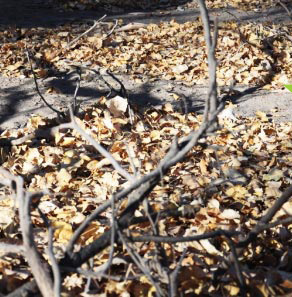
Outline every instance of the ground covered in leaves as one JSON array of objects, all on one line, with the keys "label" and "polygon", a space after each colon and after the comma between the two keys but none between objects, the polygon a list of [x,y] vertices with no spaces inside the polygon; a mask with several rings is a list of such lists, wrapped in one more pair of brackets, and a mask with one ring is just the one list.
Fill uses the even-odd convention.
[{"label": "ground covered in leaves", "polygon": [[[0,32],[0,74],[7,76],[29,77],[30,75],[26,52],[26,48],[33,54],[35,62],[35,70],[39,77],[43,78],[68,72],[72,64],[82,65],[101,70],[109,69],[115,73],[123,73],[131,75],[134,80],[141,81],[146,76],[155,79],[180,80],[189,85],[197,85],[206,84],[208,75],[207,59],[201,19],[181,24],[174,22],[147,25],[145,24],[123,25],[121,20],[112,34],[107,34],[114,26],[113,22],[100,24],[97,28],[74,43],[69,43],[75,38],[87,30],[92,24],[71,23],[54,29],[38,28],[27,29],[11,28]],[[267,89],[282,89],[284,84],[291,83],[292,56],[291,49],[292,24],[257,24],[250,22],[239,26],[236,21],[219,23],[219,36],[216,56],[218,60],[218,85],[228,85],[233,84],[262,86]]]},{"label": "ground covered in leaves", "polygon": [[[161,235],[178,236],[195,235],[218,229],[237,230],[247,234],[273,203],[292,182],[292,123],[275,123],[259,111],[255,118],[220,119],[220,130],[205,138],[188,155],[184,161],[175,165],[150,195],[150,203],[154,211],[161,211],[159,226]],[[125,27],[120,20],[113,34],[107,35],[115,23],[104,23],[69,47],[71,41],[89,28],[91,24],[72,23],[54,29],[38,28],[29,29],[11,28],[0,31],[0,71],[3,76],[30,77],[26,48],[33,54],[36,75],[41,78],[67,72],[71,64],[83,65],[97,69],[129,74],[135,80],[140,81],[146,76],[154,79],[182,80],[187,84],[205,84],[208,77],[207,60],[202,23],[199,19],[183,24],[173,22],[156,25],[139,24],[133,27]],[[66,244],[75,230],[94,209],[110,198],[112,194],[129,184],[112,167],[109,161],[101,156],[73,130],[60,130],[53,139],[34,139],[12,147],[10,151],[1,150],[1,162],[3,167],[25,179],[25,188],[31,192],[47,189],[51,192],[40,200],[39,207],[57,229],[54,235],[56,256],[61,259]],[[96,105],[86,109],[77,121],[80,126],[102,144],[130,174],[147,174],[157,166],[167,151],[174,137],[187,135],[201,124],[202,116],[191,113],[183,115],[174,111],[170,104],[146,110],[144,114],[135,113],[134,123],[130,123],[129,118],[110,107],[103,96]],[[221,86],[232,83],[262,86],[267,89],[282,88],[292,76],[291,25],[259,24],[247,23],[240,26],[235,22],[220,23],[217,54],[218,64],[218,81]],[[183,251],[188,248],[179,275],[179,290],[183,296],[238,296],[239,290],[234,270],[224,266],[224,256],[230,252],[228,242],[222,237],[190,243],[164,244],[171,270],[175,268]],[[239,259],[251,296],[277,296],[292,293],[291,257],[291,223],[264,231]],[[113,264],[107,277],[99,277],[86,288],[87,278],[73,273],[64,279],[63,290],[70,296],[87,296],[89,291],[102,296],[152,296],[155,290],[133,263],[126,250],[116,245]],[[32,277],[25,258],[9,253],[0,257],[0,293],[8,294]],[[0,242],[22,244],[17,208],[11,190],[2,186],[0,204]],[[91,243],[110,228],[111,214],[109,209],[87,228],[78,241],[79,247]],[[25,128],[3,131],[0,140],[22,137],[38,129],[55,125],[56,121],[35,116],[30,119]],[[34,207],[32,214],[37,244],[45,259],[47,259],[44,248],[48,241],[48,234],[38,211]],[[148,263],[154,276],[158,276],[155,255],[156,246],[152,243],[136,243],[132,246]],[[230,5],[244,9],[260,9],[276,5],[276,1],[229,1]],[[151,226],[147,221],[130,226],[130,236],[151,234]],[[75,9],[92,8],[93,1],[63,1],[63,8]],[[93,266],[97,268],[107,262],[110,252],[108,248],[95,257]],[[292,208],[291,202],[287,202],[274,219],[282,219],[291,216]],[[210,8],[225,7],[227,1],[206,1]],[[134,214],[138,218],[147,217],[143,206]],[[117,211],[118,215],[128,204],[124,200]],[[160,277],[162,285],[169,281]],[[175,4],[180,1],[168,1]]]},{"label": "ground covered in leaves", "polygon": [[[292,123],[275,124],[259,111],[256,118],[221,119],[221,128],[215,133],[202,140],[188,155],[185,161],[175,165],[150,195],[151,207],[162,214],[159,224],[161,235],[178,236],[190,236],[218,229],[239,230],[246,234],[291,182],[292,153]],[[59,258],[72,233],[93,210],[111,197],[112,193],[127,186],[127,182],[112,168],[108,160],[101,156],[73,130],[60,130],[52,140],[36,139],[13,147],[10,153],[2,157],[6,161],[1,165],[13,174],[23,176],[27,191],[38,191],[47,188],[51,193],[42,198],[39,207],[58,229],[55,233],[55,252]],[[174,112],[169,103],[158,109],[151,108],[142,115],[136,114],[132,126],[127,117],[118,113],[106,103],[106,99],[102,97],[97,105],[86,110],[77,123],[104,146],[126,170],[134,175],[134,167],[138,174],[146,174],[155,168],[168,149],[174,136],[183,136],[199,128],[202,117],[192,113],[185,115]],[[220,238],[188,243],[164,244],[171,269],[175,267],[182,252],[186,246],[188,250],[179,275],[179,291],[185,296],[238,296],[239,290],[232,268],[221,271],[225,255],[229,250],[227,242]],[[240,259],[243,271],[252,296],[282,295],[291,291],[291,258],[290,243],[292,225],[287,224],[265,231],[255,243],[248,248]],[[127,253],[120,245],[115,250],[115,260],[110,270],[110,279],[98,278],[91,288],[100,296],[151,296],[154,290],[148,280],[133,266]],[[31,277],[24,258],[8,254],[0,258],[1,292],[6,294]],[[21,244],[16,206],[10,191],[3,186],[1,190],[0,213],[2,242]],[[78,244],[83,246],[91,242],[108,230],[112,213],[109,209],[80,236]],[[26,128],[2,132],[1,138],[19,138],[38,129],[52,125],[51,121],[35,116],[29,120]],[[63,281],[63,287],[70,296],[87,296],[85,292],[86,278],[73,273]],[[36,230],[36,240],[41,252],[47,243],[47,232],[36,208],[32,213],[32,220]],[[143,244],[136,243],[135,248],[150,264],[154,259],[155,245],[151,243]],[[131,235],[151,234],[151,225],[146,222],[134,225],[130,229]],[[292,205],[289,201],[274,219],[287,218],[292,213]],[[94,257],[95,268],[107,262],[109,249]],[[145,217],[145,211],[142,206],[134,216]],[[163,214],[174,210],[179,211],[175,216]],[[118,213],[128,204],[124,201],[120,206]],[[118,280],[127,274],[131,280]]]}]

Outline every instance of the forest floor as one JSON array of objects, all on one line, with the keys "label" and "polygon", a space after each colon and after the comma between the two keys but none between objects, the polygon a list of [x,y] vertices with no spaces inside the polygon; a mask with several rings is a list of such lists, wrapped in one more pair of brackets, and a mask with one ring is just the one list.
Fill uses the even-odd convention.
[{"label": "forest floor", "polygon": [[[219,116],[219,127],[214,133],[192,134],[202,126],[202,113],[208,90],[208,64],[203,27],[195,1],[171,0],[99,0],[108,3],[145,3],[145,7],[127,10],[107,5],[93,10],[94,0],[6,1],[0,0],[0,160],[1,164],[0,181],[4,184],[0,188],[0,295],[25,295],[23,283],[31,285],[35,270],[27,264],[28,255],[19,253],[25,234],[19,226],[23,211],[14,211],[30,193],[39,193],[45,189],[47,194],[32,203],[30,212],[35,244],[43,259],[48,259],[44,248],[48,245],[47,220],[54,229],[54,253],[62,270],[62,292],[68,296],[146,296],[153,296],[160,285],[164,296],[172,295],[177,280],[179,296],[291,296],[292,280],[291,266],[292,204],[288,199],[291,195],[292,173],[292,113],[291,94],[283,85],[292,84],[292,39],[291,6],[288,1],[250,0],[229,0],[234,6],[223,7],[227,0],[206,0],[210,12],[212,32],[215,16],[219,18],[216,54],[219,99],[231,102],[226,109]],[[76,113],[73,129],[58,125],[69,120],[65,113],[80,82],[77,100],[84,112]],[[92,213],[100,208],[104,211],[81,232],[73,252],[63,254],[73,234]],[[124,189],[132,186],[132,180],[143,183],[135,191],[122,197],[121,203],[108,204],[112,196],[118,198]],[[154,245],[151,239],[140,238],[149,234],[159,234],[179,241]],[[14,182],[8,182],[12,175],[24,183],[25,196],[17,183],[17,203],[14,194]],[[135,113],[128,113],[127,92]],[[118,231],[122,244],[114,239],[112,230]],[[82,270],[89,258],[93,259],[88,270]],[[146,5],[153,2],[165,5],[154,8]],[[96,142],[112,155],[107,158]],[[9,244],[8,253],[1,251],[1,245]],[[37,92],[33,73],[40,88]],[[188,143],[186,135],[195,135]],[[194,147],[185,155],[190,143]],[[105,14],[104,22],[96,22]],[[95,24],[94,30],[83,34]],[[92,277],[86,272],[97,272]],[[130,244],[123,242],[127,236]],[[92,10],[85,10],[87,3]],[[47,101],[52,108],[45,107]]]},{"label": "forest floor", "polygon": [[[89,24],[106,13],[108,16],[107,21],[115,19],[123,20],[124,25],[133,22],[137,22],[145,24],[157,24],[174,20],[179,23],[194,21],[199,15],[199,9],[184,5],[152,11],[143,11],[138,9],[127,12],[120,9],[82,11],[78,10],[69,11],[57,9],[52,9],[52,3],[41,1],[14,0],[8,1],[0,0],[0,27],[3,32],[12,28],[43,28],[53,30],[69,22],[73,23],[80,22]],[[166,101],[171,101],[183,109],[200,111],[207,91],[206,84],[200,84],[186,85],[178,79],[174,81],[161,78],[149,79],[145,78],[141,81],[134,81],[130,74],[121,73],[118,77],[123,81],[130,94],[130,99],[144,107],[150,104],[159,105]],[[35,88],[33,79],[20,75],[0,72],[0,92],[1,96],[0,113],[0,125],[1,129],[23,126],[32,112],[47,115],[53,114],[40,100]],[[235,111],[238,115],[251,116],[258,110],[269,113],[276,108],[275,121],[291,121],[292,107],[290,103],[292,94],[282,88],[268,90],[250,85],[240,85],[235,87],[239,92],[233,98],[234,103],[237,104]],[[251,11],[242,11],[232,7],[225,9],[211,9],[210,14],[212,19],[217,16],[220,22],[237,19],[241,23],[263,23],[268,21],[277,24],[290,24],[291,20],[284,8],[280,6],[267,9],[263,12]],[[69,77],[58,77],[49,75],[39,80],[40,88],[44,93],[49,87],[58,88],[58,94],[45,94],[48,101],[57,106],[68,102],[74,93],[75,86],[74,80]],[[90,104],[103,93],[99,87],[97,78],[93,78],[82,82],[79,94],[79,99]],[[174,100],[173,96],[183,98],[183,100]]]}]

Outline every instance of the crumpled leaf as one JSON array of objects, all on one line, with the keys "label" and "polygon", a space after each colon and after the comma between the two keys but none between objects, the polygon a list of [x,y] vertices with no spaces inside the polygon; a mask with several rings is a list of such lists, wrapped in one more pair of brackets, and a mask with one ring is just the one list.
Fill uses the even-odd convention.
[{"label": "crumpled leaf", "polygon": [[235,219],[239,219],[240,218],[240,214],[239,212],[232,209],[224,209],[222,213],[219,214],[220,218],[225,219],[231,220]]},{"label": "crumpled leaf", "polygon": [[73,232],[72,226],[68,223],[61,221],[54,221],[52,224],[53,227],[56,228],[55,233],[54,231],[54,236],[59,242],[66,243],[69,241],[72,236]]},{"label": "crumpled leaf", "polygon": [[113,98],[108,100],[106,103],[106,105],[114,117],[120,117],[124,116],[126,111],[128,107],[128,100],[120,96],[117,96]]}]

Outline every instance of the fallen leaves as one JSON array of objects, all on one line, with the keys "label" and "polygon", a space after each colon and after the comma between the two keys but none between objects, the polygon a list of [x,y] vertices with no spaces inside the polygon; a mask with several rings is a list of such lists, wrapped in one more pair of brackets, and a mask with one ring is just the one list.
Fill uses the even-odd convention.
[{"label": "fallen leaves", "polygon": [[[149,197],[153,210],[160,211],[179,209],[184,216],[180,218],[167,217],[158,222],[162,233],[174,236],[184,236],[200,234],[220,228],[228,230],[244,226],[251,229],[256,219],[262,216],[275,200],[291,182],[291,170],[292,164],[291,153],[292,147],[286,144],[292,139],[292,123],[277,123],[270,121],[262,121],[264,115],[253,118],[244,118],[238,117],[234,120],[224,119],[220,130],[204,139],[207,148],[198,146],[193,149],[184,161],[175,165],[163,179],[163,184],[156,187]],[[37,144],[30,141],[13,147],[2,166],[14,173],[25,177],[27,188],[31,191],[37,191],[46,188],[51,192],[40,200],[39,207],[47,216],[55,228],[54,238],[56,246],[63,248],[71,237],[73,232],[94,209],[110,198],[112,193],[126,186],[126,182],[112,167],[110,162],[99,154],[74,131],[61,129],[52,140],[39,140]],[[101,98],[95,106],[85,110],[83,116],[77,120],[82,127],[112,153],[122,166],[132,174],[136,169],[142,175],[154,169],[165,154],[175,135],[184,136],[199,127],[202,117],[193,113],[182,115],[173,110],[170,104],[157,108],[150,108],[141,116],[135,116],[130,131],[128,115],[124,112],[127,106],[118,96],[114,105]],[[190,272],[197,275],[181,283],[181,289],[186,295],[189,290],[188,284],[195,282],[194,292],[205,293],[215,292],[216,288],[207,287],[210,276],[202,263],[215,268],[226,246],[225,239],[219,239],[179,244],[167,250],[169,257],[173,257],[187,246],[202,253],[201,264],[188,266],[188,262],[184,262],[187,268],[193,267],[198,270]],[[13,200],[8,197],[7,191],[2,193],[6,199],[0,201],[1,231],[10,239],[18,233],[15,223],[15,212],[11,211]],[[92,223],[82,234],[77,244],[85,245],[95,240],[109,228],[110,212],[105,212],[101,221]],[[3,131],[1,138],[19,137],[49,123],[47,119],[34,116],[26,127],[15,131]],[[265,237],[261,238],[266,246],[277,244],[279,249],[284,251],[285,247],[282,243],[284,231],[278,232],[279,228],[274,228],[271,240],[265,243]],[[42,230],[36,237],[40,246],[47,242],[47,235],[37,212],[33,212],[33,222]],[[291,212],[291,204],[286,204],[276,217],[285,219]],[[133,231],[149,232],[149,223],[133,226]],[[138,282],[135,286],[130,280],[127,287],[142,292],[145,284]],[[236,294],[237,289],[231,284],[223,286],[229,295]],[[254,261],[252,251],[247,250],[248,258],[244,261]],[[136,216],[140,217],[145,214],[142,208],[136,211]],[[106,281],[104,290],[110,292],[112,287]],[[281,227],[290,233],[291,225]],[[95,259],[101,266],[106,260]],[[150,252],[154,247],[150,244],[147,248]],[[264,254],[257,253],[256,257],[261,258]],[[112,283],[113,288],[122,282]],[[84,286],[81,278],[79,286]],[[190,249],[189,258],[193,255]],[[125,207],[126,200],[121,207]]]},{"label": "fallen leaves", "polygon": [[[121,27],[117,29],[108,38],[102,28],[100,33],[91,32],[88,36],[83,36],[71,49],[65,48],[69,41],[80,35],[81,30],[85,31],[84,25],[69,24],[53,30],[49,29],[30,29],[26,31],[13,41],[13,36],[19,36],[18,29],[13,29],[0,32],[0,39],[2,43],[0,47],[0,58],[2,65],[0,70],[3,75],[25,77],[30,75],[28,71],[29,67],[26,59],[25,46],[34,54],[35,62],[35,73],[41,77],[46,77],[49,70],[55,69],[61,71],[68,69],[68,63],[80,63],[95,68],[107,69],[116,73],[126,73],[139,80],[141,74],[154,79],[179,80],[189,85],[206,83],[208,70],[204,39],[201,21],[199,19],[194,21],[181,24],[174,22],[136,26],[129,24],[126,31]],[[290,50],[291,42],[287,36],[291,35],[292,28],[289,24],[282,26],[270,23],[264,24],[254,24],[248,23],[239,25],[234,22],[228,22],[220,24],[216,56],[218,61],[217,77],[219,85],[228,85],[232,82],[239,84],[264,86],[269,89],[282,88],[284,84],[288,84],[291,77],[292,61]]]},{"label": "fallen leaves", "polygon": [[[161,234],[175,236],[197,235],[220,228],[226,230],[250,230],[276,199],[291,182],[291,155],[292,123],[275,124],[264,112],[258,112],[255,118],[241,118],[234,115],[233,106],[229,106],[221,115],[219,131],[203,140],[207,148],[197,145],[183,161],[175,165],[148,197],[153,210],[162,213],[166,210],[181,210],[181,217],[163,217],[158,223]],[[67,66],[65,60],[88,63],[94,67],[101,67],[135,76],[145,74],[153,78],[178,79],[190,84],[204,82],[207,77],[207,67],[201,21],[197,21],[181,24],[173,22],[158,25],[132,24],[127,27],[121,27],[108,38],[104,38],[103,33],[84,37],[68,51],[65,46],[79,34],[68,25],[55,31],[43,29],[12,30],[0,33],[0,38],[5,41],[0,48],[1,70],[4,75],[28,76],[24,54],[25,43],[35,53],[36,74],[44,78],[52,66],[60,70]],[[13,173],[24,177],[26,188],[30,191],[48,190],[50,194],[42,197],[38,205],[40,209],[52,223],[56,248],[63,249],[75,230],[93,210],[110,198],[112,194],[127,186],[127,182],[112,167],[110,162],[99,154],[74,131],[61,129],[52,140],[40,139],[12,147],[11,152],[3,158],[3,166]],[[128,172],[143,175],[156,168],[170,146],[174,136],[185,136],[199,127],[203,117],[195,114],[182,115],[174,111],[170,104],[157,108],[151,108],[130,123],[127,112],[129,107],[126,99],[118,96],[108,100],[101,98],[95,106],[87,109],[77,122],[84,130],[101,143]],[[232,22],[223,24],[219,34],[217,57],[220,63],[218,78],[219,84],[225,84],[231,80],[245,84],[270,84],[271,88],[280,86],[291,77],[291,60],[289,40],[275,24],[262,25],[246,24],[240,27],[241,36],[238,32],[237,24]],[[214,286],[214,272],[218,271],[228,247],[223,237],[195,242],[164,246],[172,266],[177,262],[184,248],[188,246],[188,255],[179,274],[179,290],[183,296],[221,294],[238,296],[239,289],[233,278],[234,271],[226,271],[223,282]],[[247,269],[245,277],[251,289],[265,296],[272,290],[280,295],[291,290],[290,281],[284,279],[284,273],[290,273],[289,258],[286,243],[290,240],[291,224],[274,228],[261,235],[256,249],[247,248],[241,260]],[[129,273],[136,281],[95,280],[101,293],[123,296],[152,296],[156,290],[145,276],[137,277],[137,271],[124,260],[111,266],[110,275]],[[6,241],[12,241],[19,237],[14,201],[6,188],[1,189],[0,212],[0,231]],[[94,241],[110,228],[111,211],[106,211],[84,231],[77,244],[83,246]],[[29,275],[29,270],[21,277],[13,269],[19,267],[21,259],[8,257],[0,260],[0,270],[11,288]],[[25,127],[16,131],[3,131],[1,138],[17,138],[49,124],[47,119],[33,116]],[[47,234],[38,212],[32,208],[32,222],[38,229],[35,236],[40,251],[47,243]],[[71,295],[80,295],[85,286],[85,279],[73,274],[65,279],[64,285]],[[152,243],[145,243],[138,253],[151,262],[155,247]],[[149,222],[132,226],[129,233],[149,233]],[[101,266],[107,263],[109,252],[104,251],[93,259],[94,264]],[[287,202],[275,218],[285,218],[291,215],[291,203]],[[263,266],[271,263],[282,270],[265,273]],[[128,255],[122,246],[117,246],[114,251],[127,259]],[[265,43],[268,39],[274,54],[266,54]],[[136,217],[145,217],[145,211],[142,207],[134,213]],[[207,4],[222,5],[222,1],[212,1]],[[245,7],[246,1],[232,1]],[[284,30],[291,33],[291,27],[287,25]],[[126,201],[122,201],[121,210],[126,206]],[[266,1],[254,1],[257,6]],[[174,99],[178,99],[179,95],[173,94]],[[256,271],[252,269],[260,264]]]}]

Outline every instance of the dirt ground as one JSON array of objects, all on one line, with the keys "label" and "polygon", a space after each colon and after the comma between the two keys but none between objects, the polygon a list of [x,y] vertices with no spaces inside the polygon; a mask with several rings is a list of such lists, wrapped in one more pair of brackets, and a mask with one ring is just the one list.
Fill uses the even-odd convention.
[{"label": "dirt ground", "polygon": [[[191,21],[199,15],[199,11],[195,9],[184,9],[184,7],[172,8],[152,12],[142,11],[133,11],[129,13],[121,12],[116,13],[103,11],[78,11],[64,12],[52,9],[50,1],[14,0],[0,0],[0,30],[8,26],[25,27],[53,27],[71,21],[91,21],[95,20],[106,12],[109,19],[117,18],[123,19],[125,23],[133,22],[150,23],[157,23],[174,19],[179,22]],[[167,101],[171,102],[183,112],[194,110],[201,112],[207,90],[206,86],[196,86],[188,87],[179,82],[158,80],[141,83],[134,83],[131,78],[123,75],[119,77],[124,83],[130,94],[130,100],[142,107],[150,105],[160,105]],[[0,129],[11,128],[16,128],[24,125],[28,117],[33,113],[54,116],[54,113],[44,106],[35,90],[34,81],[30,79],[7,78],[0,75]],[[269,113],[277,121],[292,121],[292,93],[282,90],[270,92],[247,86],[237,87],[238,92],[232,97],[232,101],[236,104],[235,115],[253,116],[255,112],[259,110]],[[292,22],[284,8],[272,8],[263,13],[251,12],[242,12],[229,7],[228,11],[216,10],[211,11],[211,18],[219,17],[219,21],[231,19],[235,17],[243,22],[252,21],[258,22],[271,21],[278,23]],[[60,94],[44,94],[48,101],[58,107],[66,106],[73,96],[75,87],[75,79],[69,76],[62,79],[52,77],[40,82],[41,91],[45,92],[48,87],[53,86],[60,90]],[[106,90],[95,77],[82,81],[79,98],[85,104],[91,104],[101,95],[106,94]]]}]

